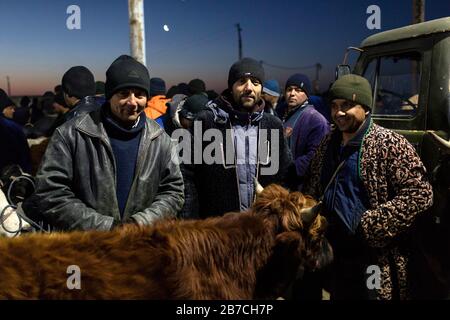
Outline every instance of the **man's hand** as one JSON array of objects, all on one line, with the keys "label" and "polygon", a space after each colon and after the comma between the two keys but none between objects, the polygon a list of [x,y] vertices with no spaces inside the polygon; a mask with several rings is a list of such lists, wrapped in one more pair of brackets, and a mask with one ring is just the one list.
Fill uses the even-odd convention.
[{"label": "man's hand", "polygon": [[117,228],[121,228],[128,224],[133,224],[138,225],[138,222],[134,219],[131,217],[124,221],[114,219],[113,224],[111,226],[111,231]]},{"label": "man's hand", "polygon": [[115,230],[115,229],[120,227],[123,226],[122,221],[114,219],[110,229],[111,231]]}]

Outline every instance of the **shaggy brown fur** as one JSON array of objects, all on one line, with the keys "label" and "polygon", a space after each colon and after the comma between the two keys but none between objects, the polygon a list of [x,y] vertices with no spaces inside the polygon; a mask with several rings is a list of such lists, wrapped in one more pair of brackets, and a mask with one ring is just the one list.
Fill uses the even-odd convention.
[{"label": "shaggy brown fur", "polygon": [[[110,232],[86,232],[56,233],[48,235],[31,235],[9,240],[0,240],[0,298],[15,299],[234,299],[277,298],[294,279],[300,267],[306,264],[316,266],[323,256],[331,258],[324,245],[326,241],[323,236],[325,225],[324,217],[318,216],[310,227],[304,226],[300,218],[300,209],[314,205],[314,201],[297,192],[291,193],[279,186],[271,185],[258,197],[252,209],[244,213],[229,213],[224,216],[200,220],[162,220],[150,227],[140,227],[128,225]],[[69,290],[66,285],[68,276],[67,267],[71,265],[78,265],[81,270],[81,289]]]}]

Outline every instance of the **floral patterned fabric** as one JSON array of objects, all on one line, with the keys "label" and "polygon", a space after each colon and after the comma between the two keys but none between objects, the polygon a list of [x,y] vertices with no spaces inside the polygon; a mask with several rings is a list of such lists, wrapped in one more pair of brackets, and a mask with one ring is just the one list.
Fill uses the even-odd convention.
[{"label": "floral patterned fabric", "polygon": [[[374,248],[381,271],[381,285],[377,293],[377,299],[392,299],[394,291],[398,293],[401,299],[408,299],[408,282],[407,275],[408,253],[408,245],[405,239],[406,232],[411,226],[417,215],[429,208],[432,204],[433,195],[431,186],[427,179],[425,168],[414,148],[404,137],[390,130],[372,123],[362,141],[359,163],[359,175],[368,193],[370,208],[362,215],[359,231],[364,239],[370,247]],[[321,196],[324,188],[319,181],[325,153],[332,134],[328,134],[320,144],[312,161],[303,192],[311,195],[317,199]],[[392,283],[394,278],[397,285]]]}]

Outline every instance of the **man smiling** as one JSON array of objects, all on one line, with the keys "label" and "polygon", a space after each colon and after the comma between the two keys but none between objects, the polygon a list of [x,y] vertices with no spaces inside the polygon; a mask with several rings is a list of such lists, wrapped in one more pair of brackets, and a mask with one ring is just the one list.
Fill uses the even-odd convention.
[{"label": "man smiling", "polygon": [[131,57],[124,55],[116,59],[106,72],[105,96],[107,100],[100,109],[70,120],[56,130],[47,148],[42,165],[37,175],[37,186],[36,193],[38,209],[53,227],[60,230],[86,230],[90,229],[109,230],[119,224],[129,222],[140,224],[150,224],[157,218],[176,215],[183,205],[183,182],[179,166],[171,158],[171,140],[154,120],[148,119],[142,112],[146,105],[149,93],[149,74],[146,67]]},{"label": "man smiling", "polygon": [[[320,144],[312,161],[309,175],[305,185],[304,192],[318,198],[323,197],[323,212],[329,223],[327,237],[333,248],[335,258],[331,268],[329,289],[331,294],[331,299],[408,299],[409,283],[407,276],[409,247],[406,238],[416,217],[431,206],[433,195],[431,186],[427,180],[425,168],[412,145],[402,136],[390,130],[374,124],[371,118],[372,94],[369,82],[363,77],[356,75],[345,75],[338,79],[330,88],[331,104],[331,117],[337,126]],[[369,266],[376,266],[381,270],[379,286],[372,287],[368,285],[371,273],[367,271]]]}]

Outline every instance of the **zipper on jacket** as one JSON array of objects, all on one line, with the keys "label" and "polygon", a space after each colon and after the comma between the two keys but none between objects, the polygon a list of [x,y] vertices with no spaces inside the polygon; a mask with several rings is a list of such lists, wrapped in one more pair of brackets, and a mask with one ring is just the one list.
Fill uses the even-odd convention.
[{"label": "zipper on jacket", "polygon": [[[259,173],[260,161],[259,163],[260,141],[261,123],[261,121],[259,121],[258,126],[258,131],[257,138],[258,136],[257,147],[257,159],[256,170],[256,174],[255,176],[257,181],[259,182]],[[255,185],[253,185],[253,203],[256,199],[256,196]]]},{"label": "zipper on jacket", "polygon": [[[253,182],[254,176],[249,179],[249,175],[253,172],[251,172],[251,168],[250,147],[250,140],[247,134],[246,133],[244,141],[245,155],[244,155],[249,161],[245,164],[246,172],[245,179],[246,177],[246,190],[249,207],[251,205],[253,197],[251,197],[254,188],[253,186]],[[248,133],[249,129],[248,127],[247,131]],[[256,169],[255,171],[255,176],[256,174]]]},{"label": "zipper on jacket", "polygon": [[240,210],[241,204],[241,200],[239,184],[238,170],[237,165],[237,161],[236,156],[237,156],[235,148],[235,139],[231,122],[230,120],[229,125],[230,125],[232,142],[234,159],[235,163],[235,169],[236,181],[238,196],[239,204],[239,212]]}]

